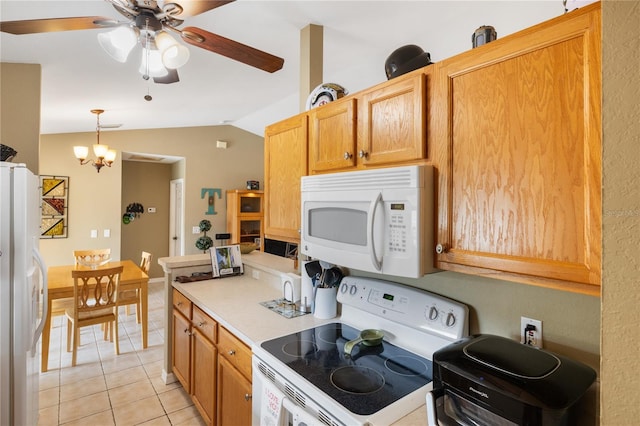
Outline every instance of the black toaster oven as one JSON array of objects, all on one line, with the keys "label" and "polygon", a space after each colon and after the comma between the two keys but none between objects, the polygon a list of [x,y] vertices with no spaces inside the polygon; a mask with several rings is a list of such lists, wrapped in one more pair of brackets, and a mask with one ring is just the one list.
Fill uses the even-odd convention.
[{"label": "black toaster oven", "polygon": [[575,410],[576,404],[596,379],[596,372],[589,366],[554,353],[522,344],[513,340],[494,335],[480,334],[457,341],[435,352],[433,358],[433,390],[427,394],[427,412],[429,425],[484,425],[499,426],[526,425],[575,425]]}]

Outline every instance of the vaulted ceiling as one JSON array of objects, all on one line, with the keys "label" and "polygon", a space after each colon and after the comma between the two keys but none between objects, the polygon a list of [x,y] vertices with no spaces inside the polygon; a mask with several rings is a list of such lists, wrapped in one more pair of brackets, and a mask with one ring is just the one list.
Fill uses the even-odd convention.
[{"label": "vaulted ceiling", "polygon": [[[284,58],[284,68],[272,74],[190,45],[190,60],[179,70],[180,82],[166,85],[145,81],[138,72],[140,47],[135,48],[126,63],[116,62],[103,51],[97,40],[97,34],[111,29],[72,31],[25,35],[0,34],[0,58],[2,62],[42,64],[41,133],[89,132],[95,128],[95,118],[90,109],[103,108],[102,124],[122,124],[121,129],[136,129],[214,125],[228,123],[262,136],[264,126],[299,112],[300,30],[311,23],[324,27],[323,81],[340,84],[352,93],[386,80],[384,65],[386,59],[397,47],[414,43],[431,54],[432,61],[436,62],[471,48],[471,34],[482,25],[494,25],[499,38],[564,13],[562,0],[508,1],[328,1],[300,1],[239,0],[186,19],[184,26],[195,26]],[[123,17],[107,1],[93,0],[73,1],[1,0],[0,6],[1,21],[97,15],[124,21]],[[569,0],[567,6],[570,10],[592,1]]]}]

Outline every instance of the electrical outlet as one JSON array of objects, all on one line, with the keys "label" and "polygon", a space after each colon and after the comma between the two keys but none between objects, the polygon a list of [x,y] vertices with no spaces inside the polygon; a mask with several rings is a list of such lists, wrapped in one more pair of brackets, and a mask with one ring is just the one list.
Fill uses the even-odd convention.
[{"label": "electrical outlet", "polygon": [[201,233],[200,227],[198,226],[193,226],[192,228],[192,232],[193,234],[197,234]]},{"label": "electrical outlet", "polygon": [[521,343],[539,348],[542,348],[542,339],[543,335],[542,330],[542,321],[529,318],[525,317],[521,317],[520,333],[521,337]]}]

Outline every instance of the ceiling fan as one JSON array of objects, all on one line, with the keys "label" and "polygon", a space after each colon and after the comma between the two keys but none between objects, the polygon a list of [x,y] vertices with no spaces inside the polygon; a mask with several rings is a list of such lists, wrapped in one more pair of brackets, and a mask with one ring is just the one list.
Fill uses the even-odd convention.
[{"label": "ceiling fan", "polygon": [[113,5],[118,12],[127,18],[128,22],[121,22],[107,17],[95,16],[56,18],[0,22],[0,31],[17,35],[76,30],[114,28],[113,30],[98,34],[99,43],[111,57],[120,62],[125,62],[134,46],[139,43],[143,49],[140,72],[145,79],[153,78],[154,82],[167,84],[179,81],[177,68],[185,64],[189,56],[189,50],[173,38],[170,33],[178,34],[183,41],[189,44],[227,57],[262,70],[272,73],[282,68],[284,60],[278,57],[252,47],[196,27],[178,28],[186,18],[197,15],[235,1],[236,0],[179,0],[175,2],[150,0],[105,0]]}]

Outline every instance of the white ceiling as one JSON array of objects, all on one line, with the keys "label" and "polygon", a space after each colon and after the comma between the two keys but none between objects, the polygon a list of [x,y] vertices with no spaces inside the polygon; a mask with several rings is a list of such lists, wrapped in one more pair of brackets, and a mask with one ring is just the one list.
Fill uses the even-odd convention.
[{"label": "white ceiling", "polygon": [[[471,48],[471,34],[481,25],[494,25],[499,38],[564,13],[562,0],[444,1],[295,1],[239,0],[187,19],[183,26],[196,26],[284,58],[284,68],[271,74],[193,46],[188,46],[191,53],[190,61],[179,70],[180,82],[168,86],[145,81],[138,72],[140,48],[134,49],[125,65],[114,61],[99,47],[96,36],[101,30],[86,30],[16,36],[0,32],[0,58],[2,62],[42,64],[41,134],[95,131],[95,117],[89,110],[99,108],[106,110],[101,117],[101,124],[122,124],[119,130],[213,125],[228,123],[260,135],[266,125],[299,112],[299,58],[300,30],[311,23],[324,26],[324,82],[338,83],[352,93],[386,80],[383,63],[393,50],[407,44],[417,44],[430,53],[432,61],[436,62]],[[74,16],[103,16],[125,20],[107,1],[0,0],[0,17],[1,21]],[[567,7],[571,10],[593,1],[569,0]],[[149,102],[143,98],[148,93],[154,99]]]}]

